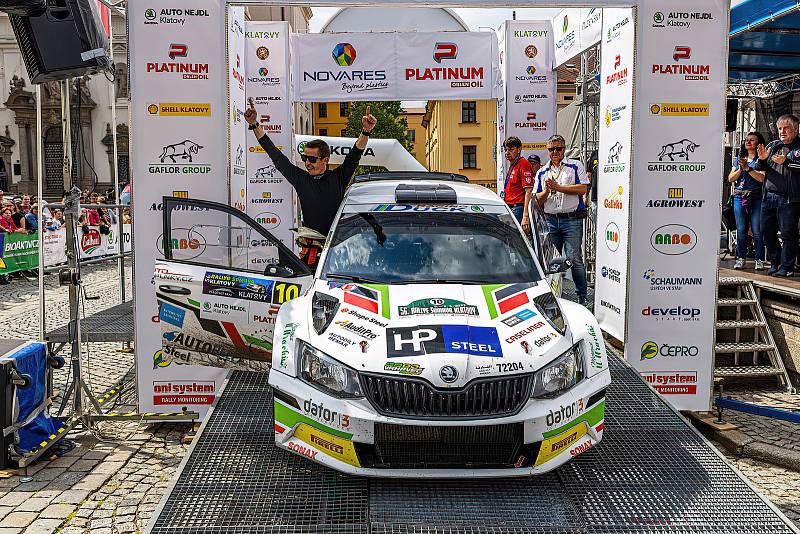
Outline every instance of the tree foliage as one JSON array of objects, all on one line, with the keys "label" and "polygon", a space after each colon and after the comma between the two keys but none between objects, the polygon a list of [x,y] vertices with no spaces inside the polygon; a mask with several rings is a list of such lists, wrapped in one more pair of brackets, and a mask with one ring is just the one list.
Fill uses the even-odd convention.
[{"label": "tree foliage", "polygon": [[[362,129],[362,121],[367,105],[371,106],[371,112],[378,122],[370,138],[375,139],[395,139],[410,152],[414,145],[407,140],[406,135],[408,124],[399,101],[377,101],[375,102],[350,102],[348,122],[343,135],[349,137],[358,137]],[[355,174],[363,174],[371,172],[381,172],[387,170],[383,167],[359,166]]]}]

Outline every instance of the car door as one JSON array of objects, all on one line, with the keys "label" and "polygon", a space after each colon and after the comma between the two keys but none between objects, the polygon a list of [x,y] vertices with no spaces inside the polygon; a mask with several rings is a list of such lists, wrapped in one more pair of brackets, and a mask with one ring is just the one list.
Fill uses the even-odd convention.
[{"label": "car door", "polygon": [[[550,234],[550,229],[544,213],[542,209],[536,201],[532,200],[529,204],[529,219],[531,222],[531,242],[540,264],[545,271],[551,261],[558,256],[558,252],[552,241]],[[548,283],[557,297],[561,296],[562,288],[563,274],[560,273],[546,276]]]},{"label": "car door", "polygon": [[302,294],[312,281],[312,273],[289,249],[247,215],[229,206],[209,201],[164,197],[163,202],[163,234],[158,244],[165,258],[156,260],[153,279],[158,303],[163,357],[177,362],[230,368],[235,367],[266,369],[271,361],[273,332],[277,313],[283,303]]}]

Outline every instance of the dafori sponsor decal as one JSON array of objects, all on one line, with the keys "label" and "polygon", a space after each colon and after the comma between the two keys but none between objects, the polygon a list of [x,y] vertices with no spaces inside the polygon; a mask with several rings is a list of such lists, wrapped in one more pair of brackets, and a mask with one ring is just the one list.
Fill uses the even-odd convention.
[{"label": "dafori sponsor decal", "polygon": [[650,105],[650,111],[651,115],[664,116],[709,116],[710,105],[707,103],[655,103]]},{"label": "dafori sponsor decal", "polygon": [[697,393],[697,371],[667,371],[665,372],[650,372],[640,373],[644,380],[653,386],[656,391],[662,394],[669,395],[679,395],[686,394],[693,395]]},{"label": "dafori sponsor decal", "polygon": [[210,405],[214,401],[216,388],[215,382],[211,381],[206,382],[192,381],[153,381],[153,403],[156,405],[180,405],[195,404]]},{"label": "dafori sponsor decal", "polygon": [[324,403],[317,403],[311,400],[304,400],[302,407],[304,413],[309,416],[318,419],[328,425],[331,425],[335,427],[345,429],[350,427],[350,416],[336,411],[333,411],[326,407],[324,407]]},{"label": "dafori sponsor decal", "polygon": [[147,111],[150,116],[211,116],[211,107],[210,103],[153,103],[147,105]]}]

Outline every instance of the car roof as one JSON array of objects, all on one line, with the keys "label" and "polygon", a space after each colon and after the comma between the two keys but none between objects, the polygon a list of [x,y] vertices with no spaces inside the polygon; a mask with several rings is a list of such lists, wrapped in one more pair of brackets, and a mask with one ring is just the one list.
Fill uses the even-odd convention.
[{"label": "car roof", "polygon": [[[430,186],[446,186],[455,191],[457,198],[457,204],[470,204],[497,206],[504,206],[504,201],[495,193],[482,185],[442,180],[422,180],[418,179],[410,180],[397,179],[393,180],[368,181],[353,184],[349,189],[344,201],[345,206],[349,205],[372,204],[395,204],[395,191],[399,185]],[[423,201],[418,204],[427,204]]]}]

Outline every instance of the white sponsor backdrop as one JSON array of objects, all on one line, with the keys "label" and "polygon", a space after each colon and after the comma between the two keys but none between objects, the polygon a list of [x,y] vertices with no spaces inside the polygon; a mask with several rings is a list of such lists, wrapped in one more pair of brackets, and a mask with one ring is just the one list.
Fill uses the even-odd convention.
[{"label": "white sponsor backdrop", "polygon": [[[553,70],[553,50],[552,29],[549,21],[505,21],[505,125],[506,137],[515,136],[521,140],[523,145],[522,157],[526,157],[532,154],[538,154],[543,164],[549,160],[545,142],[556,130],[556,74]],[[502,157],[503,166],[503,182],[508,166],[508,162]],[[501,181],[498,191],[503,191]]]},{"label": "white sponsor backdrop", "polygon": [[[140,411],[179,411],[184,405],[156,406],[154,402],[154,382],[215,382],[218,392],[226,372],[218,369],[175,365],[154,369],[154,358],[161,348],[158,312],[152,280],[155,258],[162,255],[160,244],[162,229],[161,198],[176,192],[185,192],[190,197],[226,203],[228,199],[226,118],[225,23],[224,1],[206,0],[190,4],[175,0],[155,3],[133,0],[128,5],[130,83],[131,87],[131,130],[132,202],[135,225],[135,341],[137,364],[137,385]],[[199,77],[185,78],[183,74],[147,68],[150,63],[190,63],[205,73]],[[208,405],[185,404],[188,409],[204,413]]]},{"label": "white sponsor backdrop", "polygon": [[292,34],[292,94],[295,101],[321,101],[489,99],[496,97],[499,73],[496,69],[499,52],[495,32],[423,32],[419,33],[374,33]]},{"label": "white sponsor backdrop", "polygon": [[[244,58],[247,76],[246,87],[247,97],[253,99],[260,123],[275,144],[289,157],[292,151],[293,114],[289,93],[289,27],[287,22],[246,22],[246,50]],[[290,248],[294,249],[293,234],[288,230],[295,226],[294,189],[277,170],[252,133],[241,127],[247,136],[247,214],[254,218],[268,231]]]},{"label": "white sponsor backdrop", "polygon": [[625,340],[626,297],[628,280],[628,248],[629,244],[632,135],[635,27],[632,9],[616,8],[604,10],[600,81],[601,86],[599,112],[598,212],[597,216],[595,312],[602,329],[618,339]]},{"label": "white sponsor backdrop", "polygon": [[[395,139],[370,139],[360,161],[360,165],[369,166],[382,166],[395,171],[407,170],[427,172],[426,168],[422,165]],[[355,138],[321,136],[295,135],[296,146],[291,158],[299,165],[303,164],[300,158],[303,144],[314,139],[322,139],[331,147],[330,163],[336,165],[342,164],[345,158],[356,142]]]},{"label": "white sponsor backdrop", "polygon": [[555,55],[555,66],[559,66],[600,41],[603,9],[599,8],[569,8],[562,11],[551,20],[554,33]]},{"label": "white sponsor backdrop", "polygon": [[508,82],[505,64],[506,60],[506,23],[502,23],[497,30],[498,46],[500,51],[499,56],[498,96],[497,101],[497,133],[495,149],[495,155],[497,174],[497,191],[503,191],[504,180],[506,169],[506,162],[504,155],[503,143],[506,137],[507,91],[506,87]]},{"label": "white sponsor backdrop", "polygon": [[[709,410],[711,397],[721,199],[725,92],[728,6],[725,0],[672,0],[666,9],[647,3],[639,8],[637,48],[637,107],[635,123],[636,145],[633,174],[636,178],[632,199],[631,245],[628,329],[625,348],[628,360],[677,408],[685,410]],[[675,20],[690,23],[681,27],[669,24]]]},{"label": "white sponsor backdrop", "polygon": [[230,182],[229,203],[241,211],[245,211],[247,188],[246,163],[246,148],[247,142],[246,135],[252,135],[247,131],[244,119],[246,82],[245,77],[246,52],[245,47],[245,19],[244,6],[229,6],[227,21],[227,57],[229,73],[234,74],[228,76],[228,113],[229,143],[228,169]]}]

